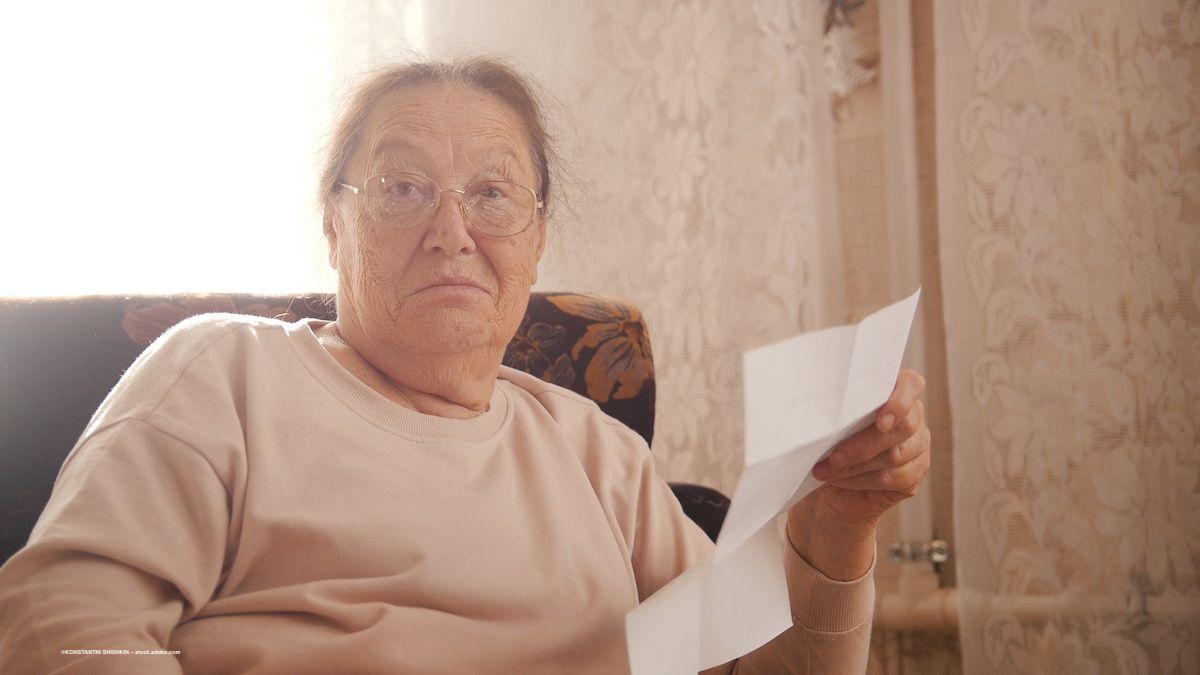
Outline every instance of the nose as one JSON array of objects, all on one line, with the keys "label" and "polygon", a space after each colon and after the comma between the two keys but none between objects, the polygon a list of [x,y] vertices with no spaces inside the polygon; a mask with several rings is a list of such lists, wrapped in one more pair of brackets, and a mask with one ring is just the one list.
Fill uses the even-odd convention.
[{"label": "nose", "polygon": [[[462,199],[462,190],[442,189],[434,211],[427,226],[422,243],[423,248],[427,253],[439,252],[448,257],[473,253],[476,249],[476,243],[472,236],[466,220]],[[448,198],[444,195],[448,192],[455,193]]]}]

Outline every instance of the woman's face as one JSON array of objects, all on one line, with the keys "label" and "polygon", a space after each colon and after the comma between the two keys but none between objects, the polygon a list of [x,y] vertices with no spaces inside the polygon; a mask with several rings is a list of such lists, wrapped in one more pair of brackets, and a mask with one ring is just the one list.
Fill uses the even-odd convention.
[{"label": "woman's face", "polygon": [[[330,209],[333,231],[328,233],[331,263],[339,273],[339,323],[353,323],[362,336],[385,349],[457,352],[488,346],[503,350],[523,317],[545,241],[545,225],[540,209],[525,232],[504,238],[477,233],[464,219],[456,193],[444,193],[436,213],[414,227],[400,230],[369,218],[364,197],[343,189]],[[398,171],[425,175],[444,189],[462,189],[478,179],[502,179],[539,190],[523,121],[493,96],[465,85],[430,84],[407,87],[385,96],[369,115],[361,143],[342,177],[345,183],[360,186],[371,176]]]}]

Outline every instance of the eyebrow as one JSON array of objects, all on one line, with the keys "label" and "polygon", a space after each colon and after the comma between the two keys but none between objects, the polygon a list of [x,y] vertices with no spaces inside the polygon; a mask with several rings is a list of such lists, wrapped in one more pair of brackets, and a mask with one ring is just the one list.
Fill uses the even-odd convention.
[{"label": "eyebrow", "polygon": [[[428,157],[420,147],[401,138],[393,138],[381,141],[374,147],[370,161],[377,166],[392,162],[399,164],[403,168],[415,168],[411,155],[417,155],[417,162],[423,157]],[[521,163],[513,149],[504,145],[489,148],[483,155],[477,175],[495,173],[508,180],[515,180],[520,172]]]},{"label": "eyebrow", "polygon": [[410,155],[426,156],[424,151],[416,145],[400,139],[382,141],[373,147],[370,162],[379,163],[383,160],[396,159],[405,164],[409,164],[408,159]]},{"label": "eyebrow", "polygon": [[520,163],[516,155],[510,148],[504,147],[492,148],[485,156],[481,165],[499,173],[507,179],[512,179],[516,177],[519,172]]}]

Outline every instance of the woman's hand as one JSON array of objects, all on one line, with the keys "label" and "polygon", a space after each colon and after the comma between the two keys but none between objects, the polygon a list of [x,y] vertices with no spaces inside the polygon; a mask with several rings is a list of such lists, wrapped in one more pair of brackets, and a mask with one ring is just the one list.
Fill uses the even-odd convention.
[{"label": "woman's hand", "polygon": [[925,387],[924,378],[917,372],[906,369],[900,371],[893,393],[877,413],[875,424],[840,443],[830,455],[813,469],[813,475],[826,483],[790,508],[786,532],[793,546],[810,564],[830,578],[841,580],[857,579],[869,569],[875,555],[875,526],[883,514],[898,503],[915,495],[929,469],[930,461],[930,433],[925,423],[924,407],[919,398]]}]

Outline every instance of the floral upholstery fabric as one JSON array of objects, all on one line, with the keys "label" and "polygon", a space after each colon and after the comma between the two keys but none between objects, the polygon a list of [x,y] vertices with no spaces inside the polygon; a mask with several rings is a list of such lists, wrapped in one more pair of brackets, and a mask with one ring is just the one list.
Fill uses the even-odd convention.
[{"label": "floral upholstery fabric", "polygon": [[509,346],[504,359],[505,364],[572,390],[593,400],[608,414],[624,422],[650,442],[653,434],[655,399],[654,367],[645,323],[639,311],[626,302],[592,294],[542,293],[531,297],[525,318]]},{"label": "floral upholstery fabric", "polygon": [[[23,545],[48,498],[61,464],[101,401],[144,348],[174,324],[190,316],[210,312],[227,312],[272,317],[288,322],[307,317],[332,320],[337,315],[332,295],[270,296],[205,294],[173,296],[99,296],[63,299],[0,300],[0,451],[0,563]],[[645,323],[639,311],[627,302],[594,294],[536,293],[531,296],[526,316],[504,355],[504,363],[573,390],[596,401],[603,410],[651,441],[654,427],[655,387],[653,360]],[[718,492],[700,486],[672,485],[690,517],[715,538],[729,501]]]}]

